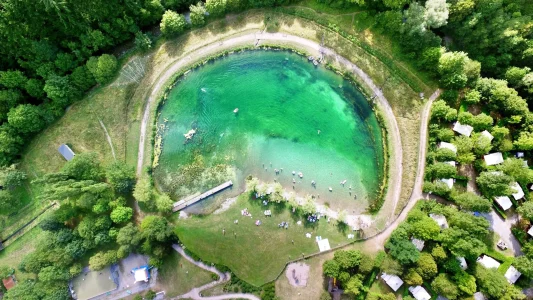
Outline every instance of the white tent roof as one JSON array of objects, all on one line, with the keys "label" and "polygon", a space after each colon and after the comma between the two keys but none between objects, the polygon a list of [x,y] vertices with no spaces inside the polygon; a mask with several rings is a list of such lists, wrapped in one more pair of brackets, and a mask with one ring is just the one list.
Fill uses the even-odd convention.
[{"label": "white tent roof", "polygon": [[317,242],[319,247],[320,252],[326,251],[331,249],[328,239],[322,239]]},{"label": "white tent roof", "polygon": [[498,268],[500,265],[500,263],[493,258],[489,256],[485,255],[481,255],[477,260],[477,262],[484,266],[486,268]]},{"label": "white tent roof", "polygon": [[469,125],[465,125],[459,124],[461,123],[457,121],[454,125],[453,130],[454,131],[466,136],[470,136],[473,130],[473,127]]},{"label": "white tent roof", "polygon": [[424,247],[425,242],[422,240],[414,238],[412,238],[411,241],[419,251],[422,251]]},{"label": "white tent roof", "polygon": [[437,223],[441,229],[445,229],[449,227],[445,216],[443,215],[433,214],[429,214],[430,217],[437,222]]},{"label": "white tent roof", "polygon": [[453,178],[449,178],[445,179],[438,179],[442,182],[445,183],[448,187],[448,188],[452,189],[453,188],[454,180]]},{"label": "white tent roof", "polygon": [[148,272],[147,268],[139,268],[134,271],[134,274],[135,282],[140,282],[142,281],[147,282],[148,280]]},{"label": "white tent roof", "polygon": [[511,184],[511,188],[517,193],[513,193],[512,195],[516,201],[524,197],[524,193],[520,185],[516,182],[512,183]]},{"label": "white tent roof", "polygon": [[509,197],[505,196],[501,196],[499,197],[495,197],[495,201],[499,204],[501,208],[505,211],[512,207],[512,203]]},{"label": "white tent roof", "polygon": [[492,153],[484,156],[484,160],[485,160],[487,166],[489,166],[499,164],[503,162],[504,160],[501,152],[495,152],[497,153]]},{"label": "white tent roof", "polygon": [[440,142],[439,147],[440,148],[444,148],[449,149],[453,151],[455,154],[457,151],[457,150],[456,146],[450,143],[444,142]]},{"label": "white tent roof", "polygon": [[431,298],[430,294],[422,287],[420,286],[414,286],[416,287],[411,286],[410,288],[409,286],[409,290],[415,299],[420,300],[430,300]]},{"label": "white tent roof", "polygon": [[460,266],[462,270],[466,270],[468,266],[464,257],[458,257],[456,258],[457,260],[460,264]]},{"label": "white tent roof", "polygon": [[532,236],[533,236],[533,225],[528,231],[527,233]]},{"label": "white tent roof", "polygon": [[504,276],[508,281],[510,284],[514,284],[518,279],[521,275],[521,274],[516,268],[511,265],[506,272]]},{"label": "white tent roof", "polygon": [[444,163],[451,165],[455,167],[456,166],[456,162],[454,161],[448,161]]},{"label": "white tent roof", "polygon": [[491,141],[492,141],[494,137],[486,130],[485,130],[481,132],[481,135],[486,137]]},{"label": "white tent roof", "polygon": [[474,296],[474,300],[486,300],[485,296],[480,292],[476,292],[475,294],[474,292],[473,298]]},{"label": "white tent roof", "polygon": [[403,284],[403,282],[401,278],[395,275],[390,274],[382,273],[381,277],[394,292],[396,292]]}]

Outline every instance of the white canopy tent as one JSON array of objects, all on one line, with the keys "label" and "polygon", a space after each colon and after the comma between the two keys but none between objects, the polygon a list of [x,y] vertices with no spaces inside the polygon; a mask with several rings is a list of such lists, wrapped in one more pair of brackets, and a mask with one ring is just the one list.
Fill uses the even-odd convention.
[{"label": "white canopy tent", "polygon": [[414,238],[413,237],[411,241],[419,251],[422,251],[424,247],[425,243],[424,241],[419,239]]},{"label": "white canopy tent", "polygon": [[429,214],[429,215],[432,219],[436,221],[436,222],[439,226],[441,229],[445,229],[449,227],[447,221],[446,217],[444,215],[434,214]]},{"label": "white canopy tent", "polygon": [[331,249],[328,239],[322,239],[318,241],[317,241],[319,248],[320,252],[326,251]]},{"label": "white canopy tent", "polygon": [[409,287],[409,290],[415,299],[420,300],[430,300],[431,298],[430,294],[422,287],[420,286],[414,286]]},{"label": "white canopy tent", "polygon": [[521,187],[517,182],[513,182],[512,184],[511,182],[511,188],[516,192],[512,194],[512,195],[515,200],[518,200],[524,197],[525,194],[524,193]]},{"label": "white canopy tent", "polygon": [[486,137],[491,141],[492,141],[494,137],[486,130],[485,130],[481,132],[481,135]]},{"label": "white canopy tent", "polygon": [[456,258],[457,260],[460,264],[460,266],[462,270],[466,270],[468,266],[464,257],[458,257]]},{"label": "white canopy tent", "polygon": [[521,275],[521,274],[515,267],[511,265],[506,272],[504,276],[508,281],[510,284],[514,284],[518,279]]},{"label": "white canopy tent", "polygon": [[495,197],[494,199],[504,211],[505,211],[512,207],[512,203],[509,197],[505,196],[501,196],[499,197]]},{"label": "white canopy tent", "polygon": [[454,131],[458,133],[469,137],[471,134],[473,130],[473,127],[469,125],[464,125],[457,121],[454,125],[453,130]]},{"label": "white canopy tent", "polygon": [[453,151],[455,154],[457,151],[457,150],[456,146],[450,143],[446,142],[440,142],[439,147],[439,149],[444,148],[449,149]]},{"label": "white canopy tent", "polygon": [[453,188],[454,180],[453,178],[448,178],[444,179],[440,179],[438,180],[446,184],[446,187],[447,185],[449,189],[452,189]]},{"label": "white canopy tent", "polygon": [[395,292],[402,286],[404,282],[403,281],[401,278],[395,275],[390,274],[382,273],[381,277],[390,288]]},{"label": "white canopy tent", "polygon": [[484,156],[484,159],[487,166],[496,165],[502,163],[503,163],[504,160],[501,152],[495,152],[497,153],[492,153]]},{"label": "white canopy tent", "polygon": [[481,255],[477,260],[477,262],[484,266],[486,268],[498,268],[500,265],[500,263],[493,258],[489,256],[485,255]]}]

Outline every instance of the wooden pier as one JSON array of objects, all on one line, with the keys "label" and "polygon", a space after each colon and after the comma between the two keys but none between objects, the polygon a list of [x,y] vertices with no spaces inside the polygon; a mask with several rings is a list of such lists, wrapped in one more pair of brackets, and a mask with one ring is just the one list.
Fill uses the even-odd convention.
[{"label": "wooden pier", "polygon": [[195,196],[191,198],[190,196],[185,198],[178,201],[173,204],[173,212],[176,212],[181,210],[200,201],[213,195],[223,190],[232,186],[233,184],[231,180],[230,180],[199,195]]}]

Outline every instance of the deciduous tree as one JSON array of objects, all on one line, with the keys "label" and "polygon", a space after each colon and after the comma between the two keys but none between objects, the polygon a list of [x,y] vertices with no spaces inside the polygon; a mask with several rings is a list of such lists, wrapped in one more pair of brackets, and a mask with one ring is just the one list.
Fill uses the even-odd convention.
[{"label": "deciduous tree", "polygon": [[198,2],[196,5],[192,5],[189,7],[190,13],[191,25],[195,27],[203,26],[205,23],[205,16],[207,11],[205,7],[202,2]]},{"label": "deciduous tree", "polygon": [[385,247],[390,250],[390,255],[402,265],[408,265],[417,262],[420,256],[419,252],[413,244],[409,240],[401,239],[399,240],[390,240],[386,243]]},{"label": "deciduous tree", "polygon": [[463,209],[465,210],[479,212],[488,212],[492,209],[492,204],[489,200],[474,193],[470,192],[466,192],[455,196],[453,200]]},{"label": "deciduous tree", "polygon": [[335,260],[331,259],[333,260],[327,260],[323,265],[323,271],[324,275],[328,277],[335,278],[339,276],[340,270],[339,264]]},{"label": "deciduous tree", "polygon": [[88,69],[99,84],[104,84],[110,81],[114,76],[117,69],[117,62],[116,58],[112,55],[108,54],[104,54],[98,57],[92,57],[87,61],[86,65]]},{"label": "deciduous tree", "polygon": [[132,218],[133,214],[133,212],[132,208],[128,207],[118,206],[111,212],[110,217],[113,222],[119,224],[124,223],[128,221]]},{"label": "deciduous tree", "polygon": [[205,6],[210,15],[217,16],[219,16],[223,15],[226,10],[226,0],[207,0]]},{"label": "deciduous tree", "polygon": [[441,273],[434,279],[431,285],[432,288],[439,294],[445,297],[450,300],[457,299],[459,292],[457,285],[451,280],[447,274],[443,273]]},{"label": "deciduous tree", "polygon": [[437,274],[438,270],[437,265],[431,254],[425,252],[420,254],[420,258],[417,262],[416,272],[421,275],[423,279],[428,280],[432,278]]},{"label": "deciduous tree", "polygon": [[166,36],[174,36],[184,31],[186,27],[186,21],[184,16],[175,12],[167,10],[163,15],[160,25],[161,32]]}]

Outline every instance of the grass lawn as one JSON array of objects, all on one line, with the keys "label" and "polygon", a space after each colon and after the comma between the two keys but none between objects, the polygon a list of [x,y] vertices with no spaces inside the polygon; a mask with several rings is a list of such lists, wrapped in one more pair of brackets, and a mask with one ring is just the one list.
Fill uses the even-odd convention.
[{"label": "grass lawn", "polygon": [[[246,192],[241,195],[229,209],[221,214],[188,218],[177,222],[176,231],[180,239],[188,249],[206,261],[226,265],[241,279],[254,285],[259,286],[274,279],[283,269],[287,261],[306,255],[318,252],[318,247],[314,236],[321,236],[328,239],[332,248],[348,241],[345,233],[341,232],[337,226],[332,223],[328,224],[324,218],[312,225],[297,225],[296,222],[303,219],[284,208],[282,204],[263,206],[260,200],[252,200]],[[240,211],[247,207],[253,218],[242,216]],[[278,228],[278,224],[283,221],[289,222],[289,229]],[[265,217],[262,212],[267,209],[272,210],[272,217]],[[263,223],[259,227],[254,224],[258,219]],[[305,233],[311,233],[313,238],[306,238]],[[239,224],[234,224],[234,220],[239,220]],[[223,236],[223,229],[227,231]]]},{"label": "grass lawn", "polygon": [[37,237],[42,231],[40,227],[36,226],[13,242],[10,246],[5,248],[4,250],[0,251],[0,266],[6,266],[17,269],[15,274],[18,280],[21,281],[27,279],[33,278],[33,275],[21,272],[18,270],[18,266],[24,257],[35,249],[36,244],[38,240]]},{"label": "grass lawn", "polygon": [[193,288],[198,287],[213,281],[212,274],[213,274],[198,267],[188,261],[176,252],[174,250],[166,259],[162,267],[158,269],[158,281],[155,291],[164,290],[167,297],[174,297],[185,293]]},{"label": "grass lawn", "polygon": [[73,104],[63,117],[50,126],[40,134],[34,138],[23,154],[22,167],[32,179],[44,174],[58,171],[65,163],[64,158],[58,153],[57,149],[60,145],[65,143],[71,146],[72,150],[76,153],[93,151],[97,153],[100,159],[105,165],[114,161],[110,145],[107,141],[105,134],[98,120],[103,122],[112,140],[117,160],[124,160],[126,152],[126,131],[128,123],[127,112],[127,107],[131,94],[131,89],[126,85],[117,85],[115,86],[107,86],[96,90],[86,98]]}]

